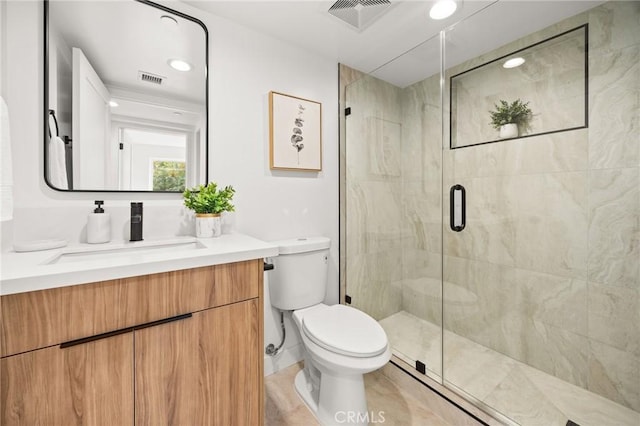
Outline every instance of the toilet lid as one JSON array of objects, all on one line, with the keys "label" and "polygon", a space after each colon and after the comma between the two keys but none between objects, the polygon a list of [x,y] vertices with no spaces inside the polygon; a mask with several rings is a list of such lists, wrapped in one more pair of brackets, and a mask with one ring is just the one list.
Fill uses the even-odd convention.
[{"label": "toilet lid", "polygon": [[386,350],[388,341],[386,334],[378,322],[366,314],[356,309],[342,305],[334,305],[321,309],[317,309],[305,314],[302,320],[304,334],[318,345],[332,352],[355,357],[371,357],[381,354]]}]

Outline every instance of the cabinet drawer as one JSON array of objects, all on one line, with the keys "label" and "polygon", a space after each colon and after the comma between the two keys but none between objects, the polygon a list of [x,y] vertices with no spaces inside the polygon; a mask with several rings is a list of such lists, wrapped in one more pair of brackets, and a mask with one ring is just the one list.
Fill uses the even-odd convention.
[{"label": "cabinet drawer", "polygon": [[95,426],[132,425],[134,417],[133,391],[134,387],[133,354],[133,332],[65,349],[51,347],[0,359],[0,424],[5,426],[40,425],[88,425]]},{"label": "cabinet drawer", "polygon": [[263,270],[262,260],[256,260],[147,275],[143,276],[2,296],[0,300],[0,342],[2,346],[0,356],[6,356],[56,344],[187,313],[258,297],[261,291]]}]

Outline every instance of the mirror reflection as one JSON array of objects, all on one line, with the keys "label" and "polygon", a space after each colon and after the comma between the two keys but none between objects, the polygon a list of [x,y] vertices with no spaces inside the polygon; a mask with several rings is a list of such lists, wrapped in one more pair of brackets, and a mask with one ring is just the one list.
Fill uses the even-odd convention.
[{"label": "mirror reflection", "polygon": [[45,102],[47,117],[45,135],[45,179],[53,189],[81,191],[144,191],[177,192],[207,181],[207,31],[200,21],[153,3],[133,0],[115,2],[93,1],[45,1],[45,30],[47,35],[45,73]]}]

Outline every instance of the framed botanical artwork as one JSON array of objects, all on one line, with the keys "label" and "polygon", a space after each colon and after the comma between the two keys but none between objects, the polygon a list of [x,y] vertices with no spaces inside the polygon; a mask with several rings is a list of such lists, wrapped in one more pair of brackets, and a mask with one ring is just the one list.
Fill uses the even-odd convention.
[{"label": "framed botanical artwork", "polygon": [[322,118],[322,112],[321,103],[272,91],[269,94],[270,138],[270,169],[317,171],[322,170],[322,134],[321,130]]}]

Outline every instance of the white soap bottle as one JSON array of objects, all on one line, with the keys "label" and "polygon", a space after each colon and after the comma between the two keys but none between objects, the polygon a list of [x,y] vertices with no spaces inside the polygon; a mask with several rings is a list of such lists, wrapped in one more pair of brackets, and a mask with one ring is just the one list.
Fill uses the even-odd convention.
[{"label": "white soap bottle", "polygon": [[110,241],[111,235],[110,217],[109,213],[105,213],[103,208],[101,207],[104,201],[96,200],[95,203],[98,207],[94,211],[88,215],[87,232],[87,242],[91,244],[102,243],[106,243]]}]

